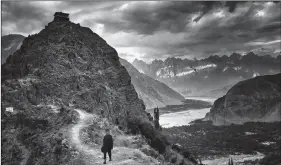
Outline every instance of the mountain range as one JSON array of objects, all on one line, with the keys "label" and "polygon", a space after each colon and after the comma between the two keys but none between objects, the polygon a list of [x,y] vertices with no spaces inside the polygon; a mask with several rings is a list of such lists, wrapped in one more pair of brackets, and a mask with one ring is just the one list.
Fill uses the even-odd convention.
[{"label": "mountain range", "polygon": [[143,61],[135,59],[132,64],[141,72],[146,74],[166,84],[177,91],[186,96],[212,96],[216,97],[224,95],[229,88],[238,82],[261,75],[268,75],[280,73],[280,65],[281,55],[274,57],[269,55],[259,56],[250,51],[249,53],[242,55],[238,53],[233,53],[229,56],[224,55],[224,56],[213,55],[203,59],[197,60],[196,58],[192,60],[188,59],[173,58],[168,58],[164,61],[160,60],[155,60],[150,64],[148,64]]}]

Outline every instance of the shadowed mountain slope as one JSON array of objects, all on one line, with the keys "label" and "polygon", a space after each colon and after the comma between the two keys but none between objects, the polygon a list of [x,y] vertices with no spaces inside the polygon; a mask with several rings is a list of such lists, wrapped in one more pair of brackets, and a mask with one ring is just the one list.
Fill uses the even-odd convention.
[{"label": "shadowed mountain slope", "polygon": [[214,125],[222,125],[234,123],[241,124],[245,122],[254,121],[270,122],[277,121],[281,120],[280,116],[281,106],[280,102],[281,98],[280,94],[281,90],[281,74],[272,75],[260,76],[248,80],[242,81],[233,86],[224,96],[216,100],[210,112],[206,115],[205,120],[212,120]]},{"label": "shadowed mountain slope", "polygon": [[21,35],[15,34],[9,34],[11,35],[2,36],[1,39],[1,64],[3,64],[6,60],[8,56],[12,54],[18,49],[19,49],[25,37]]},{"label": "shadowed mountain slope", "polygon": [[147,109],[153,108],[157,106],[159,107],[163,107],[167,105],[181,104],[184,99],[184,97],[163,83],[148,76],[144,74],[139,72],[134,66],[127,61],[121,58],[120,57],[120,61],[122,65],[126,68],[130,75],[132,80],[132,84],[133,84],[139,96],[144,102],[146,106],[146,110]]}]

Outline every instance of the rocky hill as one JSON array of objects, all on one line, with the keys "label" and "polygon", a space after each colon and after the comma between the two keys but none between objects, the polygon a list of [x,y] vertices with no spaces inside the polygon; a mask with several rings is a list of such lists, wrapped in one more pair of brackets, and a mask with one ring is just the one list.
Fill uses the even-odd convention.
[{"label": "rocky hill", "polygon": [[131,77],[132,83],[134,86],[139,96],[144,102],[146,106],[146,109],[148,109],[156,107],[164,107],[167,105],[181,104],[182,102],[185,98],[181,95],[163,83],[148,76],[144,74],[139,72],[134,66],[127,61],[121,58],[119,59],[122,65],[125,66]]},{"label": "rocky hill", "polygon": [[[228,86],[232,86],[238,82],[261,75],[268,75],[280,73],[280,64],[281,66],[280,56],[274,57],[269,55],[259,56],[250,51],[249,53],[242,55],[237,53],[233,53],[228,56],[221,56],[213,55],[203,59],[197,60],[196,58],[192,60],[188,59],[172,58],[168,58],[164,61],[160,60],[154,60],[150,65],[144,62],[136,59],[132,64],[140,71],[166,84],[186,96],[212,96],[217,97],[218,94],[226,90],[222,89]],[[217,91],[219,88],[220,92]]]},{"label": "rocky hill", "polygon": [[22,42],[25,37],[21,35],[15,34],[9,34],[11,35],[6,35],[1,37],[1,64],[3,64],[6,60],[9,55],[13,54],[16,50],[20,48]]},{"label": "rocky hill", "polygon": [[[124,59],[120,59],[120,61],[126,68],[132,78],[132,83],[134,86],[137,92],[139,97],[143,100],[147,109],[153,108],[158,106],[159,107],[163,107],[167,105],[176,104],[181,104],[184,99],[184,97],[163,83],[148,76],[144,74],[139,72],[135,67]],[[9,49],[10,54],[5,53],[2,57],[2,63],[4,63],[9,55],[15,52],[15,51],[20,48],[22,41],[26,37],[22,36],[22,40],[13,40],[13,43],[9,43],[11,42],[11,37],[14,36],[20,36],[22,35],[13,34],[12,35],[4,36],[2,38],[2,46],[3,44],[6,46],[2,47],[2,51],[3,51],[7,50],[6,45],[14,45],[16,41],[19,47],[16,49],[16,47],[11,47],[11,49]]]},{"label": "rocky hill", "polygon": [[[162,133],[155,130],[145,111],[143,101],[139,99],[126,68],[120,64],[116,50],[106,43],[106,41],[86,27],[82,27],[66,19],[55,19],[39,32],[24,39],[22,45],[13,55],[9,56],[6,62],[2,65],[1,104],[1,131],[2,135],[1,160],[4,165],[18,164],[25,165],[38,164],[42,165],[59,164],[79,164],[83,165],[90,164],[95,164],[102,161],[99,156],[103,133],[106,128],[112,129],[113,135],[116,139],[115,143],[119,164],[160,164],[170,164],[193,164],[181,155],[172,150]],[[125,133],[140,134],[146,139],[144,145],[132,146],[130,142],[140,144],[129,139]],[[142,148],[148,144],[153,148]]]},{"label": "rocky hill", "polygon": [[277,121],[281,121],[280,115],[281,109],[280,111],[281,103],[280,105],[281,95],[280,96],[281,88],[281,73],[274,75],[258,76],[254,78],[248,80],[242,81],[233,86],[224,96],[216,100],[213,106],[208,114],[206,115],[205,120],[211,120],[216,125],[222,125],[234,123],[237,124],[241,124],[245,122],[254,121],[270,122]]}]

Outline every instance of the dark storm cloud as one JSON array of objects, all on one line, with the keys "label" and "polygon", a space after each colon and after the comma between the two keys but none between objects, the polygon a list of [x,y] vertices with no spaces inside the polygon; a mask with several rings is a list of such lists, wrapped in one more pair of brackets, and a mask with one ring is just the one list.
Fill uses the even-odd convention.
[{"label": "dark storm cloud", "polygon": [[121,18],[111,17],[104,19],[96,20],[103,24],[108,24],[107,30],[113,32],[119,29],[130,32],[134,31],[140,34],[152,34],[158,31],[163,30],[168,30],[172,32],[178,32],[182,31],[187,23],[191,21],[189,14],[199,12],[205,7],[200,3],[188,2],[155,2],[155,4],[145,3],[140,3],[137,5],[129,4],[128,8],[124,9],[121,14]]},{"label": "dark storm cloud", "polygon": [[202,13],[192,21],[197,22],[201,19],[201,18],[211,10],[216,7],[221,6],[221,2],[217,1],[203,1],[202,3],[204,7],[202,9]]},{"label": "dark storm cloud", "polygon": [[257,32],[263,33],[266,32],[273,32],[277,30],[280,30],[281,28],[281,22],[273,22],[257,29]]},{"label": "dark storm cloud", "polygon": [[[269,20],[280,18],[280,6],[276,8],[270,8],[274,11],[270,11],[274,14],[266,13],[271,17],[266,19],[270,21],[265,20],[261,17],[256,19],[256,14],[258,9],[262,9],[260,5],[252,5],[248,11],[242,14],[231,20],[231,22],[225,22],[225,24],[220,25],[220,23],[224,21],[219,19],[210,23],[206,26],[200,29],[199,33],[194,34],[193,36],[189,36],[186,40],[179,44],[174,46],[177,48],[187,48],[193,52],[203,52],[203,55],[209,54],[208,55],[222,52],[221,48],[226,50],[226,52],[239,51],[239,50],[246,51],[250,51],[257,46],[248,46],[247,43],[253,40],[262,39],[265,44],[266,41],[270,41],[280,39],[280,22],[272,22]],[[280,40],[279,45],[275,45],[272,49],[280,49]],[[258,45],[258,46],[262,47],[262,44]],[[204,47],[204,51],[203,50],[199,51]]]},{"label": "dark storm cloud", "polygon": [[228,11],[232,13],[233,12],[235,12],[235,10],[238,4],[245,3],[245,1],[226,1],[225,4],[228,8]]},{"label": "dark storm cloud", "polygon": [[[151,4],[143,3],[130,7],[121,12],[121,18],[111,17],[104,18],[97,20],[97,21],[103,24],[110,25],[106,27],[110,32],[114,32],[120,29],[130,32],[135,31],[141,34],[151,34],[160,30],[168,30],[172,32],[179,32],[184,30],[186,25],[187,24],[192,21],[197,22],[206,14],[212,10],[217,8],[224,7],[224,6],[228,7],[230,12],[234,12],[236,5],[245,2],[230,2],[210,1],[194,2],[179,1],[175,2],[160,2],[155,4]],[[197,13],[201,14],[191,20],[191,14],[195,14]]]},{"label": "dark storm cloud", "polygon": [[9,2],[2,2],[2,21],[17,21],[21,19],[30,19],[39,20],[45,17],[45,14],[43,14],[47,11],[42,11],[42,10],[33,6],[31,6],[25,3]]},{"label": "dark storm cloud", "polygon": [[53,19],[53,13],[56,11],[62,11],[69,12],[72,21],[91,28],[95,32],[102,36],[109,43],[118,50],[119,54],[125,58],[133,59],[134,57],[143,59],[149,61],[153,59],[162,59],[168,57],[204,57],[213,54],[227,54],[236,51],[245,52],[253,50],[272,52],[276,50],[280,50],[280,44],[279,40],[281,40],[280,2],[242,2],[230,1],[224,2],[218,1],[214,2],[210,1],[194,2],[179,2],[147,1],[143,2],[137,1],[131,2],[127,1],[119,2],[112,2],[108,1],[100,2],[65,2],[48,2],[44,3],[32,2],[2,2],[2,30],[4,34],[15,33],[20,33],[27,34],[41,30],[44,26]]},{"label": "dark storm cloud", "polygon": [[[189,54],[200,56],[206,56],[214,53],[218,53],[223,50],[227,52],[236,51],[249,51],[254,48],[244,44],[260,38],[271,40],[273,36],[280,36],[280,26],[276,23],[272,23],[271,20],[280,19],[280,3],[275,5],[267,14],[270,15],[266,18],[256,18],[257,11],[262,10],[264,8],[264,3],[230,2],[167,2],[163,3],[155,4],[151,7],[146,4],[136,6],[123,11],[121,15],[120,19],[112,17],[108,19],[96,20],[105,25],[105,29],[111,32],[122,31],[133,33],[134,32],[143,35],[151,35],[160,31],[168,31],[172,33],[192,33],[190,35],[180,42],[174,44],[169,42],[172,47],[166,44],[160,45],[159,49],[161,49],[173,56],[177,55],[182,56]],[[205,23],[205,26],[201,27],[199,31],[193,33],[192,27],[187,26],[192,21],[199,22],[201,18],[211,16],[215,10],[226,8],[227,13],[234,14],[241,12],[230,20],[226,21],[226,18],[218,19]],[[236,10],[248,6],[248,9],[244,12],[238,11]],[[198,14],[200,14],[192,20],[192,14]],[[152,43],[142,43],[142,46],[146,46]],[[223,24],[220,22],[226,22]]]},{"label": "dark storm cloud", "polygon": [[109,11],[115,8],[121,3],[114,2],[114,3],[108,1],[104,2],[94,2],[78,1],[74,2],[58,1],[40,1],[22,2],[18,2],[14,1],[14,2],[3,1],[2,4],[2,24],[3,22],[2,31],[4,34],[8,34],[12,32],[23,33],[27,34],[37,32],[41,30],[47,23],[53,20],[53,16],[54,12],[59,11],[69,12],[71,14],[70,18],[76,18],[83,14],[91,14],[92,12],[105,11]]},{"label": "dark storm cloud", "polygon": [[[11,2],[3,2],[2,0],[2,23],[3,25],[7,24],[14,25],[10,27],[12,32],[13,31],[25,33],[29,33],[38,28],[39,27],[41,27],[48,22],[48,18],[50,18],[50,14],[47,9],[46,11],[44,8],[39,8],[35,6],[31,5],[27,3]],[[8,28],[9,30],[9,27],[5,27]]]}]

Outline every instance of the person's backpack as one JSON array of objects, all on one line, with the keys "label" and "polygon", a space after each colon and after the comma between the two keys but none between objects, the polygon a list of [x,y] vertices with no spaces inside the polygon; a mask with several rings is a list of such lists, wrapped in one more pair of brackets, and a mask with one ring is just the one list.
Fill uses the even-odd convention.
[{"label": "person's backpack", "polygon": [[106,147],[102,146],[101,151],[102,152],[104,153],[105,152],[105,148]]}]

